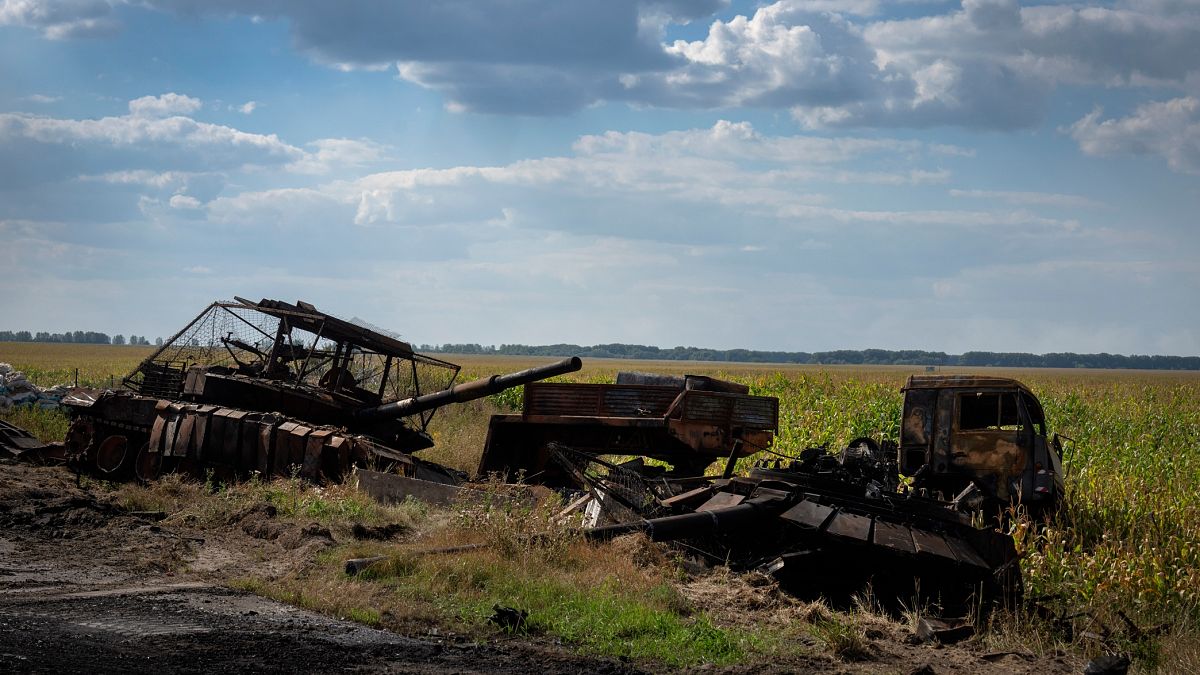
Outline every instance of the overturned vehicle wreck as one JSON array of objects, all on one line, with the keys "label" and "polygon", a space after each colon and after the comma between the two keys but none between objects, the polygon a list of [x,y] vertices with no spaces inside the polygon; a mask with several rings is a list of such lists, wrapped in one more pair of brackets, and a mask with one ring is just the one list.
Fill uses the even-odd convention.
[{"label": "overturned vehicle wreck", "polygon": [[99,392],[76,391],[62,400],[74,418],[63,447],[56,450],[73,468],[113,479],[150,479],[171,471],[231,480],[256,472],[266,475],[296,475],[315,480],[336,480],[354,466],[370,466],[442,483],[458,483],[464,476],[411,454],[434,444],[426,429],[438,407],[491,395],[505,389],[580,369],[579,358],[455,385],[458,365],[414,352],[409,344],[381,331],[326,314],[309,303],[239,300],[213,303],[124,379],[124,389]]},{"label": "overturned vehicle wreck", "polygon": [[[1028,388],[1011,379],[950,376],[912,376],[906,384],[900,444],[858,437],[836,455],[823,448],[808,448],[795,457],[761,460],[744,476],[733,476],[735,459],[763,450],[777,431],[777,400],[751,396],[730,382],[623,376],[616,385],[531,385],[526,388],[524,416],[496,416],[481,467],[490,471],[519,471],[535,482],[572,483],[588,492],[589,538],[604,539],[640,531],[654,540],[679,542],[686,551],[733,568],[768,572],[795,592],[847,597],[869,585],[877,600],[896,603],[933,602],[962,612],[971,602],[1015,600],[1022,589],[1013,539],[996,528],[1004,509],[1015,506],[1041,516],[1052,514],[1062,490],[1058,437],[1047,440],[1041,406]],[[695,418],[684,403],[698,389],[721,393],[700,406],[711,428],[701,433],[683,433],[678,423]],[[727,462],[722,476],[683,475],[724,455]],[[622,462],[612,455],[635,456]]]}]

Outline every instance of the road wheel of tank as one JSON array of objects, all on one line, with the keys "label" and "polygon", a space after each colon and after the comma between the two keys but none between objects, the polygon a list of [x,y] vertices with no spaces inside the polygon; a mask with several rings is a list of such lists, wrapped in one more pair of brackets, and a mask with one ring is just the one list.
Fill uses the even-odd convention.
[{"label": "road wheel of tank", "polygon": [[95,466],[101,473],[110,475],[118,473],[125,464],[128,455],[129,439],[124,435],[113,434],[106,437],[97,445],[95,453]]},{"label": "road wheel of tank", "polygon": [[134,471],[138,480],[144,483],[155,480],[161,475],[161,453],[157,452],[151,452],[149,443],[145,443],[140,449],[137,454],[134,464]]}]

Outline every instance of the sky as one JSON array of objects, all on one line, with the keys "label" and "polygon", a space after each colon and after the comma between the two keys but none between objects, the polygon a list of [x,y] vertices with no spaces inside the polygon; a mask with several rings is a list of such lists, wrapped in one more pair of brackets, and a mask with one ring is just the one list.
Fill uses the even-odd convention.
[{"label": "sky", "polygon": [[419,343],[625,343],[802,351],[861,348],[1198,355],[1200,343],[1200,0],[1064,3],[785,0],[761,3],[721,0],[340,0],[0,0],[0,330],[84,330],[168,337],[216,298],[305,300],[336,316],[362,318]]}]

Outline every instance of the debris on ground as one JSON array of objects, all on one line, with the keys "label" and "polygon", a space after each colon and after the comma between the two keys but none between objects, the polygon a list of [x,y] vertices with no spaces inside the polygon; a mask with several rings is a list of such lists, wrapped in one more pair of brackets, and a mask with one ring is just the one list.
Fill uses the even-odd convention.
[{"label": "debris on ground", "polygon": [[493,605],[493,615],[489,617],[488,622],[494,624],[500,628],[510,633],[519,632],[526,632],[529,613],[527,610],[519,609],[497,605]]},{"label": "debris on ground", "polygon": [[48,410],[59,408],[62,400],[69,390],[69,386],[65,384],[47,388],[42,388],[29,381],[24,373],[7,363],[0,363],[0,412],[4,412],[19,406],[28,406]]},{"label": "debris on ground", "polygon": [[917,638],[923,641],[935,641],[941,644],[953,644],[969,638],[976,633],[973,625],[967,618],[945,618],[923,617],[918,620],[915,634]]}]

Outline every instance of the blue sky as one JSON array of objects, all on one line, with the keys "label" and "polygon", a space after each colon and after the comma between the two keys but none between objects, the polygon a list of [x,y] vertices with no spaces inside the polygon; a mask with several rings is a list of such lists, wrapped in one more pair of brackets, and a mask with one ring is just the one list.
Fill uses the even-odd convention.
[{"label": "blue sky", "polygon": [[1062,3],[781,0],[772,4],[710,0],[315,2],[300,0],[0,0],[0,262],[6,278],[0,297],[0,328],[169,335],[211,300],[235,296],[307,300],[338,315],[362,317],[419,343],[635,343],[796,350],[856,348],[1200,354],[1200,1]]}]

